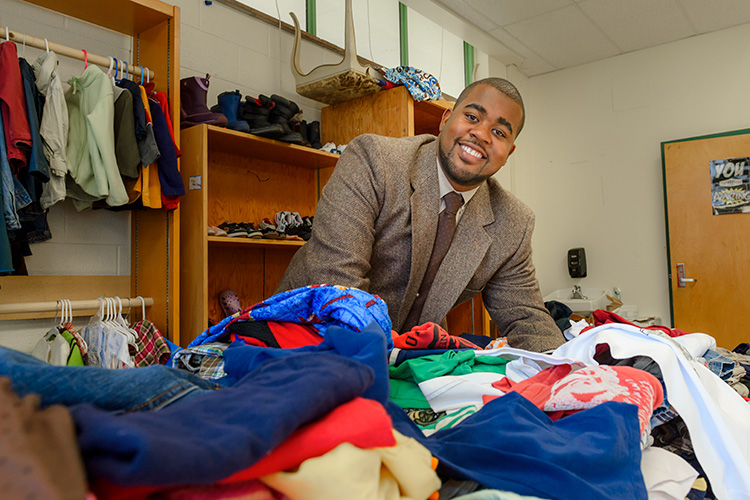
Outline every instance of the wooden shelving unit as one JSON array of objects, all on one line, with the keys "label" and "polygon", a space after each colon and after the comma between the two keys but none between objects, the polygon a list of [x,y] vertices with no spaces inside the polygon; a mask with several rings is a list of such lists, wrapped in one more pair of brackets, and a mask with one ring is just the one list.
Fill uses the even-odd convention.
[{"label": "wooden shelving unit", "polygon": [[273,294],[294,253],[304,243],[299,241],[207,236],[207,226],[217,226],[224,222],[259,222],[264,218],[272,219],[277,211],[299,212],[302,216],[313,215],[317,205],[318,171],[335,167],[338,155],[208,125],[200,125],[182,131],[183,142],[181,171],[188,190],[182,204],[181,250],[182,262],[180,277],[182,286],[181,343],[186,345],[206,328],[209,318],[218,321],[224,317],[217,297],[221,290],[229,288],[237,293],[243,307],[248,307]]},{"label": "wooden shelving unit", "polygon": [[[90,299],[100,295],[141,296],[153,296],[154,302],[147,315],[170,340],[179,342],[179,209],[169,212],[161,210],[134,211],[132,217],[131,278],[119,276],[40,276],[30,277],[16,276],[0,277],[0,301],[7,303],[25,302],[32,295],[36,300],[79,299]],[[155,72],[156,90],[166,92],[170,103],[172,123],[179,124],[179,74],[180,8],[156,0],[109,0],[102,2],[95,0],[26,0],[30,3],[116,31],[133,37],[133,53],[137,59],[133,63],[147,67]],[[174,130],[175,141],[180,145],[180,129]],[[29,317],[47,317],[47,313],[40,313]]]}]

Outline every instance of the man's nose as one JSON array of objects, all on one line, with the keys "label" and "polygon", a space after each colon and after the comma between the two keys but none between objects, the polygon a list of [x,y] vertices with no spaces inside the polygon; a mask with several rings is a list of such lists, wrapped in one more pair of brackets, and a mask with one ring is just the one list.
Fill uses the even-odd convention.
[{"label": "man's nose", "polygon": [[488,125],[480,122],[474,125],[470,132],[470,134],[480,142],[486,143],[489,142],[491,132]]}]

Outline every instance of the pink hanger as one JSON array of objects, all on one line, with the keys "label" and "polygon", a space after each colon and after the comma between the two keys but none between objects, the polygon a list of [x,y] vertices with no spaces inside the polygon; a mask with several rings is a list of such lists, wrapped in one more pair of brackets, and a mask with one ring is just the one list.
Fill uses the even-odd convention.
[{"label": "pink hanger", "polygon": [[85,64],[84,69],[86,69],[88,65],[88,61],[87,52],[85,49],[82,49],[82,51],[84,55],[84,60]]}]

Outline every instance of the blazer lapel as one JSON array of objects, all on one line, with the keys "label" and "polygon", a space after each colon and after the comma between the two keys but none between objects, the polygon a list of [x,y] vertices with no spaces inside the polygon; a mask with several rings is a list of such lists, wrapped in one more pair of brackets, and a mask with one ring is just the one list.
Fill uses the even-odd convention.
[{"label": "blazer lapel", "polygon": [[444,317],[450,310],[478,268],[491,244],[491,239],[483,227],[495,221],[489,198],[489,189],[486,182],[475,194],[467,205],[458,225],[450,248],[437,272],[428,297],[423,308],[422,317]]},{"label": "blazer lapel", "polygon": [[411,264],[408,283],[404,299],[398,314],[398,325],[403,324],[415,298],[428,264],[436,235],[440,203],[437,170],[437,141],[434,141],[421,149],[411,176],[412,193],[410,201],[411,205],[411,225],[412,229]]}]

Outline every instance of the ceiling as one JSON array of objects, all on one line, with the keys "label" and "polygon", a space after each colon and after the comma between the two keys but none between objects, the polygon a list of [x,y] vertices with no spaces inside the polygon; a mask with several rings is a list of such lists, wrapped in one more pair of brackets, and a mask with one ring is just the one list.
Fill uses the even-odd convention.
[{"label": "ceiling", "polygon": [[509,50],[520,71],[528,77],[591,62],[750,22],[750,0],[433,0],[451,11],[457,16],[478,27]]}]

